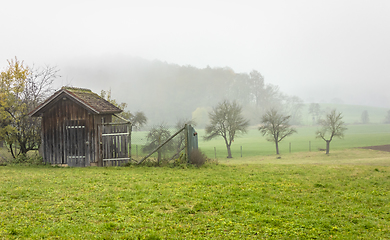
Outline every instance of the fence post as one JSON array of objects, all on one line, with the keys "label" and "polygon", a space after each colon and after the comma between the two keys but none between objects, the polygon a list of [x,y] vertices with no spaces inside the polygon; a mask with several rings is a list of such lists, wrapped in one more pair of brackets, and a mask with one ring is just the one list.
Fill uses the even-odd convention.
[{"label": "fence post", "polygon": [[309,141],[309,152],[311,152],[311,141]]},{"label": "fence post", "polygon": [[291,153],[291,142],[289,142],[289,153]]},{"label": "fence post", "polygon": [[241,156],[242,158],[242,146],[240,146]]},{"label": "fence post", "polygon": [[189,163],[189,135],[188,124],[185,124],[185,147],[186,145],[185,150],[186,158],[186,162]]},{"label": "fence post", "polygon": [[216,147],[214,147],[215,160],[216,158],[217,160],[216,153]]},{"label": "fence post", "polygon": [[131,143],[132,141],[131,134],[132,136],[132,124],[130,121],[127,126],[128,134],[128,140],[127,138],[129,146],[128,151],[129,151],[128,154],[129,160],[131,163],[131,157],[132,157],[131,153],[132,147]]}]

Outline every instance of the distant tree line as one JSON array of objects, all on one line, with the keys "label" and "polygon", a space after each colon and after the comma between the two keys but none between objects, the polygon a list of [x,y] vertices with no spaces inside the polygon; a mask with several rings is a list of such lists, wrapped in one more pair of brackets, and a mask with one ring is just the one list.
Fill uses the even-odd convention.
[{"label": "distant tree line", "polygon": [[[115,92],[115,98],[127,103],[129,108],[144,112],[148,118],[148,122],[152,125],[158,124],[162,121],[169,125],[173,126],[178,119],[185,119],[192,118],[194,113],[194,119],[200,128],[205,127],[204,117],[211,108],[223,100],[235,101],[243,106],[243,115],[255,125],[267,109],[273,108],[278,109],[291,116],[291,124],[299,124],[301,120],[301,111],[304,105],[302,100],[295,96],[289,96],[281,92],[277,86],[266,82],[264,77],[257,69],[247,73],[236,73],[230,67],[218,68],[198,68],[191,66],[181,66],[158,61],[149,61],[141,59],[126,59],[119,64],[115,61],[105,63],[103,67],[99,67],[99,74],[90,75],[95,81],[100,82],[112,81],[111,89]],[[73,73],[85,76],[85,68]],[[96,66],[87,71],[96,72]]]}]

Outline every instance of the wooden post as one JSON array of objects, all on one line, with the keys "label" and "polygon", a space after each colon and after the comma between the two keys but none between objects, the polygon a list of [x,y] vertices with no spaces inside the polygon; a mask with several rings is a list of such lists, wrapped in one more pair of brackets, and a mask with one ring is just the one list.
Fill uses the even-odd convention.
[{"label": "wooden post", "polygon": [[309,141],[309,152],[311,152],[311,141]]},{"label": "wooden post", "polygon": [[189,149],[188,144],[189,144],[188,135],[188,126],[186,123],[184,128],[185,130],[185,146],[186,146],[185,148],[186,162],[189,163],[189,154],[188,147]]},{"label": "wooden post", "polygon": [[242,158],[242,146],[240,146],[241,156]]},{"label": "wooden post", "polygon": [[215,160],[216,158],[217,160],[216,153],[216,147],[214,147]]},{"label": "wooden post", "polygon": [[289,144],[289,153],[291,153],[291,141]]},{"label": "wooden post", "polygon": [[128,154],[129,160],[131,163],[131,155],[132,157],[131,153],[132,147],[131,143],[132,141],[131,142],[132,127],[132,123],[129,122],[127,125],[128,139],[127,138],[128,146],[129,146],[128,149]]}]

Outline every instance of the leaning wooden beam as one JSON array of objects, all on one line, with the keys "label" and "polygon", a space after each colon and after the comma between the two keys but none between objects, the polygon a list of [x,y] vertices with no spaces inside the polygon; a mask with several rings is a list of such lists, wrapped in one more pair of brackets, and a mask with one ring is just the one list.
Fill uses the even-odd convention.
[{"label": "leaning wooden beam", "polygon": [[172,156],[173,157],[168,160],[172,160],[180,154],[180,152],[182,152],[186,147],[187,146],[183,146],[177,153]]},{"label": "leaning wooden beam", "polygon": [[140,164],[154,153],[157,151],[173,138],[177,135],[186,128],[184,127],[178,131],[165,141],[157,147],[149,154],[139,161],[137,164]]}]

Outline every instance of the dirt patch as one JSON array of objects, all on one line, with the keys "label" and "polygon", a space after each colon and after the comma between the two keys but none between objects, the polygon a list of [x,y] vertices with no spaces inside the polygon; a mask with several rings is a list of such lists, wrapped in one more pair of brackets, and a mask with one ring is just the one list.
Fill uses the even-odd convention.
[{"label": "dirt patch", "polygon": [[361,147],[359,148],[366,149],[370,149],[374,150],[385,151],[390,152],[390,145],[379,145],[377,146],[371,146],[365,147]]}]

